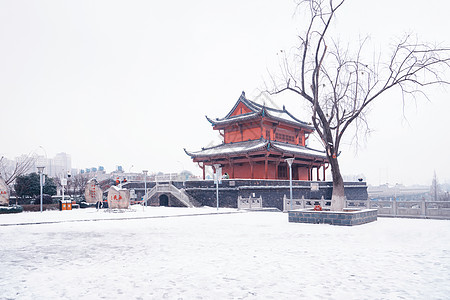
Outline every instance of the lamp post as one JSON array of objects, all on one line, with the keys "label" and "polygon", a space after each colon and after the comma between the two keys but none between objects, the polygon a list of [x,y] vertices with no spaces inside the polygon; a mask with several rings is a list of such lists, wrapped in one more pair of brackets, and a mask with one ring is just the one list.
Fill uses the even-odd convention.
[{"label": "lamp post", "polygon": [[37,168],[40,176],[40,211],[42,214],[43,208],[43,182],[42,178],[43,174],[43,169],[44,171],[45,166],[38,166]]},{"label": "lamp post", "polygon": [[[144,205],[147,206],[147,200],[148,202],[147,195],[147,183],[146,181],[148,170],[143,170],[144,178],[145,194],[145,198],[146,200]],[[144,209],[144,206],[143,207]]]},{"label": "lamp post", "polygon": [[219,191],[218,187],[221,175],[221,171],[220,164],[214,164],[215,172],[216,194],[216,201],[217,211],[219,208],[219,198],[218,193],[219,195]]},{"label": "lamp post", "polygon": [[67,184],[67,179],[63,177],[65,176],[63,175],[61,175],[61,184],[62,200],[63,205],[65,202],[65,187]]},{"label": "lamp post", "polygon": [[284,160],[288,163],[289,167],[289,171],[290,185],[290,208],[292,211],[293,207],[293,203],[292,205],[293,200],[292,185],[292,164],[294,160],[294,158],[288,158]]}]

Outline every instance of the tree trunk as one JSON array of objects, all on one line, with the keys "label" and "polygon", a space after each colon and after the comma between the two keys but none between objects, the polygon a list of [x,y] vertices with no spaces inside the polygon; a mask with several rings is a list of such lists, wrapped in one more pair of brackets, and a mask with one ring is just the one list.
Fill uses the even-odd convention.
[{"label": "tree trunk", "polygon": [[339,164],[337,158],[335,158],[331,157],[330,159],[331,169],[333,181],[333,189],[331,203],[331,210],[334,211],[342,211],[345,206],[346,197],[345,195],[344,186],[344,182],[342,176],[340,172]]}]

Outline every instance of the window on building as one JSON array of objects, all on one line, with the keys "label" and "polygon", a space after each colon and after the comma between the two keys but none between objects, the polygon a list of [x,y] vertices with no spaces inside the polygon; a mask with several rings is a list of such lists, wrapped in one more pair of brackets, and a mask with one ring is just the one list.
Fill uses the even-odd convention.
[{"label": "window on building", "polygon": [[270,130],[266,130],[266,139],[270,140]]},{"label": "window on building", "polygon": [[295,140],[294,136],[281,133],[277,133],[276,132],[275,137],[277,141],[293,143],[295,142]]},{"label": "window on building", "polygon": [[279,165],[278,168],[278,179],[287,179],[288,177],[287,170],[287,166],[285,165]]}]

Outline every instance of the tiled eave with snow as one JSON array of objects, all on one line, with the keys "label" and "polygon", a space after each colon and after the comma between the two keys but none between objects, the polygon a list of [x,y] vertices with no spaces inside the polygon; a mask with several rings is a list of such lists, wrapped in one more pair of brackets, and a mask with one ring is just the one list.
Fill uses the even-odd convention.
[{"label": "tiled eave with snow", "polygon": [[[298,128],[303,128],[310,131],[314,131],[314,127],[307,123],[300,120],[293,116],[290,112],[286,110],[284,106],[282,110],[264,106],[254,102],[245,98],[245,94],[243,93],[232,109],[224,118],[220,118],[212,119],[206,116],[207,120],[217,129],[218,129],[230,124],[258,119],[262,117],[268,120],[275,122],[280,122],[291,125]],[[240,102],[246,105],[253,112],[244,114],[232,116],[232,113],[236,108]]]},{"label": "tiled eave with snow", "polygon": [[248,121],[260,118],[260,114],[256,112],[252,112],[254,113],[250,113],[229,117],[231,118],[225,119],[216,119],[214,120],[206,116],[207,120],[213,125],[211,126],[217,126],[219,127],[239,122]]},{"label": "tiled eave with snow", "polygon": [[223,144],[203,149],[199,151],[190,152],[185,150],[186,154],[187,154],[196,161],[206,160],[216,158],[231,157],[252,155],[266,153],[276,154],[282,157],[290,157],[303,158],[311,160],[326,161],[327,159],[324,152],[301,146],[275,141],[269,141],[264,139],[255,140],[235,143]]},{"label": "tiled eave with snow", "polygon": [[271,147],[281,152],[286,153],[297,155],[307,156],[314,157],[327,160],[326,155],[324,151],[321,151],[306,147],[281,142],[273,141],[271,143]]},{"label": "tiled eave with snow", "polygon": [[193,158],[202,157],[208,157],[225,156],[223,155],[232,156],[254,152],[259,151],[263,151],[267,145],[267,141],[262,139],[256,140],[242,142],[222,144],[207,148],[203,148],[199,151],[190,152],[185,150],[186,154],[187,154]]}]

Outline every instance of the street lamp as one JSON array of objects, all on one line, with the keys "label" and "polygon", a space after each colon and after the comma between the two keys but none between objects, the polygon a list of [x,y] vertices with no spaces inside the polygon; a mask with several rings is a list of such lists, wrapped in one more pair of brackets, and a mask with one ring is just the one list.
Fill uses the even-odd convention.
[{"label": "street lamp", "polygon": [[145,198],[146,200],[144,205],[147,206],[147,200],[148,202],[147,195],[147,183],[146,181],[148,170],[144,170],[142,171],[144,175],[145,194]]},{"label": "street lamp", "polygon": [[40,176],[40,211],[42,214],[43,208],[43,182],[42,178],[43,174],[43,169],[44,171],[45,166],[38,166],[37,168]]},{"label": "street lamp", "polygon": [[216,192],[216,199],[217,211],[219,208],[219,191],[218,186],[220,182],[221,178],[221,165],[219,164],[214,164],[215,174]]},{"label": "street lamp", "polygon": [[292,211],[293,207],[293,203],[292,205],[293,200],[292,185],[292,164],[294,160],[294,158],[288,158],[284,160],[288,163],[289,167],[290,185],[290,208]]},{"label": "street lamp", "polygon": [[64,196],[65,191],[65,187],[67,184],[67,179],[63,177],[65,176],[63,175],[61,175],[61,179],[60,179],[62,190],[61,188],[62,194],[62,202],[60,203],[65,203],[65,194]]}]

